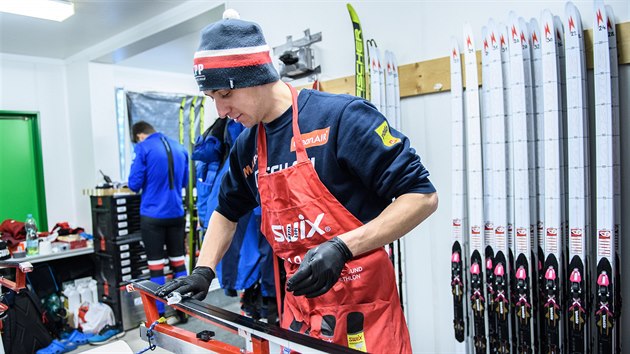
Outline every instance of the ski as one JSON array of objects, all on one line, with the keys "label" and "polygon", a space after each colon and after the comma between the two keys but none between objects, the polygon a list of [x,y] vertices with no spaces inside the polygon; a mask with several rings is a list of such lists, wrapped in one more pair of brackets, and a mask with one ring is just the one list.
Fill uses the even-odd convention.
[{"label": "ski", "polygon": [[508,229],[508,193],[507,180],[508,176],[506,123],[507,118],[506,111],[505,83],[508,74],[504,72],[503,67],[507,60],[504,48],[505,38],[505,26],[501,24],[497,25],[491,18],[488,23],[488,32],[490,37],[489,98],[492,103],[490,110],[490,137],[492,146],[491,161],[493,172],[492,194],[494,229],[494,258],[493,262],[494,285],[493,290],[495,294],[494,300],[495,324],[496,328],[494,346],[498,353],[506,353],[510,351],[509,325],[509,271],[508,262],[509,258]]},{"label": "ski", "polygon": [[509,123],[513,148],[509,158],[513,161],[513,180],[514,216],[513,227],[515,231],[514,240],[514,251],[516,259],[514,264],[515,274],[515,283],[512,288],[514,292],[514,304],[516,323],[513,329],[515,334],[512,338],[516,346],[516,353],[532,353],[531,300],[531,284],[530,261],[531,249],[530,220],[529,158],[528,119],[527,108],[528,100],[531,104],[531,87],[526,87],[525,72],[524,50],[529,50],[524,32],[521,30],[519,20],[514,12],[510,12],[509,36],[509,63],[511,87],[510,91],[511,105],[511,118]]},{"label": "ski", "polygon": [[385,114],[385,96],[380,94],[385,83],[381,81],[382,72],[381,63],[381,58],[379,50],[376,43],[373,39],[367,40],[367,49],[369,66],[370,92],[369,98],[372,103],[381,113]]},{"label": "ski", "polygon": [[400,130],[399,123],[396,118],[396,92],[395,81],[397,81],[397,74],[395,75],[393,62],[392,61],[392,53],[386,50],[384,54],[385,66],[385,89],[386,115],[391,123],[390,123],[395,129]]},{"label": "ski", "polygon": [[492,155],[494,150],[493,142],[491,138],[492,134],[490,94],[490,43],[491,41],[488,28],[484,25],[482,28],[483,46],[482,67],[482,94],[481,127],[483,179],[483,203],[485,256],[486,276],[486,282],[488,330],[488,341],[490,352],[495,352],[496,344],[496,316],[494,310],[494,252],[493,248],[495,236],[494,235],[494,219],[493,201],[494,191],[493,184],[494,172]]},{"label": "ski", "polygon": [[[408,316],[408,309],[406,305],[406,297],[403,295],[406,294],[406,281],[405,274],[402,270],[405,262],[404,256],[406,252],[405,249],[405,238],[402,238],[395,241],[393,244],[395,250],[394,255],[396,269],[398,270],[398,278],[399,292],[405,316]],[[402,123],[400,99],[400,91],[398,67],[396,57],[392,51],[387,52],[389,56],[388,60],[391,64],[392,68],[392,76],[394,96],[394,109],[395,113],[394,122],[394,128],[402,132]]]},{"label": "ski", "polygon": [[547,347],[546,336],[546,323],[544,313],[545,296],[544,291],[544,274],[543,270],[544,256],[544,198],[545,194],[544,181],[544,138],[543,134],[544,122],[544,102],[543,79],[541,36],[540,27],[536,18],[532,18],[529,23],[529,31],[531,35],[532,63],[532,77],[534,98],[535,148],[536,166],[535,164],[537,190],[536,197],[537,212],[536,217],[537,258],[537,274],[538,302],[537,306],[538,310],[538,320],[537,337],[540,341],[539,346],[539,350]]},{"label": "ski", "polygon": [[589,277],[587,256],[586,252],[588,248],[587,237],[590,233],[589,228],[590,223],[589,180],[589,145],[588,134],[589,124],[587,107],[586,72],[585,54],[580,11],[569,1],[565,6],[565,39],[566,57],[567,121],[568,181],[567,185],[569,234],[568,245],[568,267],[567,271],[568,279],[565,283],[567,291],[567,308],[566,312],[567,334],[567,349],[569,353],[584,353],[590,351],[588,345],[588,320],[587,297],[589,290],[586,282]]},{"label": "ski", "polygon": [[606,5],[608,37],[610,53],[612,93],[612,110],[613,134],[612,138],[613,156],[613,180],[614,226],[615,260],[615,268],[614,305],[616,314],[615,341],[615,349],[616,353],[621,353],[621,326],[620,322],[621,310],[621,264],[620,260],[621,244],[621,186],[620,128],[619,80],[616,23],[612,7]]},{"label": "ski", "polygon": [[596,0],[593,30],[595,119],[595,216],[597,241],[596,246],[596,279],[595,308],[596,330],[595,343],[598,353],[613,353],[616,348],[615,337],[613,330],[615,323],[615,308],[617,304],[615,298],[617,283],[616,285],[615,200],[615,154],[614,141],[615,125],[613,80],[613,67],[611,48],[609,38],[614,28],[609,21],[606,9],[601,0]]},{"label": "ski", "polygon": [[463,102],[463,90],[460,53],[457,41],[452,39],[452,47],[450,56],[451,90],[452,134],[452,182],[453,190],[452,195],[453,199],[452,208],[452,231],[453,241],[451,259],[451,285],[453,297],[454,315],[453,323],[456,341],[463,343],[465,339],[464,294],[464,285],[463,270],[466,264],[464,260],[464,242],[461,231],[466,229],[465,224],[466,220],[464,203],[466,198],[464,186],[465,180]]},{"label": "ski", "polygon": [[481,253],[484,249],[484,238],[482,234],[482,228],[484,217],[483,212],[484,208],[481,143],[481,126],[479,104],[479,85],[477,73],[477,61],[471,25],[465,24],[463,32],[465,47],[464,55],[466,75],[466,89],[465,93],[466,111],[465,119],[466,143],[466,165],[468,225],[468,231],[470,259],[470,305],[473,312],[473,340],[476,354],[486,354],[487,345],[485,315],[485,302],[483,269],[484,263]]},{"label": "ski", "polygon": [[[518,20],[520,28],[520,37],[522,49],[524,75],[525,97],[525,103],[527,127],[528,162],[529,194],[529,213],[530,217],[529,226],[529,238],[530,242],[529,263],[529,284],[531,324],[529,345],[533,352],[539,349],[538,336],[537,334],[538,318],[537,312],[538,306],[534,299],[538,294],[538,284],[537,271],[538,267],[537,258],[538,243],[537,230],[537,219],[538,215],[537,202],[536,147],[536,139],[535,118],[532,67],[532,44],[528,23],[520,16]],[[518,272],[518,264],[516,267]],[[527,343],[527,339],[523,340]]]},{"label": "ski", "polygon": [[561,353],[563,349],[562,344],[561,308],[562,302],[561,290],[562,278],[562,206],[561,157],[562,153],[561,138],[562,123],[560,78],[557,51],[558,36],[553,16],[549,10],[544,10],[541,17],[542,33],[542,50],[544,109],[543,135],[544,139],[544,234],[544,270],[545,316],[547,344],[543,351],[550,353]]},{"label": "ski", "polygon": [[367,96],[366,88],[365,65],[364,41],[359,18],[356,12],[350,3],[347,3],[347,7],[352,22],[355,45],[355,94],[357,97],[366,98]]},{"label": "ski", "polygon": [[395,128],[402,132],[402,122],[400,102],[400,88],[398,66],[397,61],[395,56],[393,52],[389,52],[390,54],[390,59],[392,67],[393,72],[394,94],[394,98],[395,106],[394,104],[395,112]]}]

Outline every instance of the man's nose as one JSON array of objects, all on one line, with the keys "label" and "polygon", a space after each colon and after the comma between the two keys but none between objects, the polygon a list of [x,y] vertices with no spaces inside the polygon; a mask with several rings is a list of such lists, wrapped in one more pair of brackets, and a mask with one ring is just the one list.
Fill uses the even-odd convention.
[{"label": "man's nose", "polygon": [[228,105],[224,104],[218,100],[216,100],[215,103],[216,108],[217,112],[220,117],[224,118],[228,116],[230,112],[230,107],[229,109]]}]

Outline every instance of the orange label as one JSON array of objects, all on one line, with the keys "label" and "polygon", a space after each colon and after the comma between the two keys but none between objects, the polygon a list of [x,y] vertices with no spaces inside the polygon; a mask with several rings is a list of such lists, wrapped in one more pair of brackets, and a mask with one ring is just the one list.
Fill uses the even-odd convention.
[{"label": "orange label", "polygon": [[[322,129],[312,131],[308,133],[302,134],[302,140],[305,147],[306,148],[317,146],[325,145],[328,141],[330,126]],[[295,151],[295,142],[293,137],[291,141],[290,151]]]}]

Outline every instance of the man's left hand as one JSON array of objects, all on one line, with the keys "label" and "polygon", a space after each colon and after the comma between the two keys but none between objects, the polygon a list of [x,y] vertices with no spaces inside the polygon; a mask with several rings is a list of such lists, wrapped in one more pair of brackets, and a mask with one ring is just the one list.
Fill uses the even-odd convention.
[{"label": "man's left hand", "polygon": [[295,296],[299,296],[304,295],[308,298],[319,296],[327,292],[338,280],[345,264],[349,260],[353,257],[352,253],[344,242],[336,236],[334,238],[323,243],[307,252],[300,266],[297,271],[287,282],[287,290],[294,293]]}]

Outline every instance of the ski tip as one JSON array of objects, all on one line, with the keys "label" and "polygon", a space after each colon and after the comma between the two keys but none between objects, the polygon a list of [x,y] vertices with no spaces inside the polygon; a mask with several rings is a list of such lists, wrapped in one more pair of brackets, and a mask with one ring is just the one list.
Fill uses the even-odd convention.
[{"label": "ski tip", "polygon": [[349,3],[347,3],[347,8],[350,14],[351,18],[353,22],[357,22],[359,21],[358,16],[355,10],[351,4]]}]

